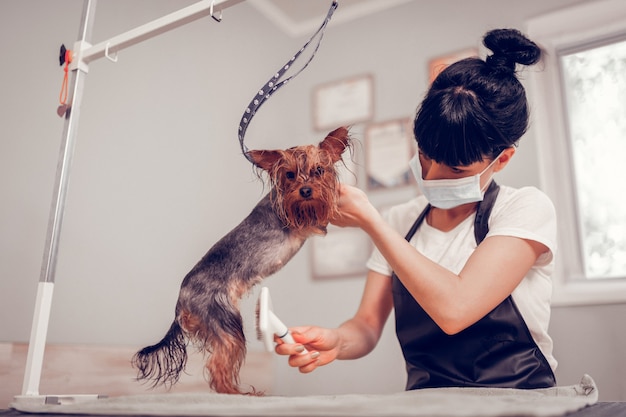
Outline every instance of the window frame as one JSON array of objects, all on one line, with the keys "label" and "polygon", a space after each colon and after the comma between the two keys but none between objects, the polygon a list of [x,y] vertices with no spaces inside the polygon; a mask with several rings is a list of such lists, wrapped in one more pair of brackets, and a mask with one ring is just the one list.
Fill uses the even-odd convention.
[{"label": "window frame", "polygon": [[553,201],[557,212],[558,242],[557,261],[553,277],[554,286],[553,305],[579,305],[621,303],[626,302],[626,278],[588,279],[584,276],[583,255],[581,251],[581,227],[578,212],[572,153],[568,135],[566,102],[562,79],[561,66],[559,62],[560,52],[601,43],[611,39],[626,36],[626,3],[621,0],[605,0],[590,2],[527,20],[527,35],[544,49],[544,59],[538,70],[529,72],[529,99],[531,107],[531,131],[537,140],[539,177],[543,189]]}]

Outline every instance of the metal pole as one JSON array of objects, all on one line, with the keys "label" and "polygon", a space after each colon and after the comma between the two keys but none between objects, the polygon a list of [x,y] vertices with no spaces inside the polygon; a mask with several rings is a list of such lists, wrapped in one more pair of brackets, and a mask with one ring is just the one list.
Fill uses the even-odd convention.
[{"label": "metal pole", "polygon": [[201,18],[210,15],[217,20],[215,13],[245,0],[203,0],[199,2],[93,46],[90,44],[97,0],[85,0],[78,38],[74,45],[69,86],[69,108],[65,114],[65,122],[54,191],[50,213],[49,222],[30,338],[22,395],[13,397],[15,402],[39,402],[43,401],[47,404],[66,402],[74,402],[81,399],[88,400],[99,397],[92,395],[39,396],[39,390],[56,270],[59,242],[69,181],[71,164],[74,151],[84,84],[89,62],[104,57],[112,59],[110,54]]},{"label": "metal pole", "polygon": [[[39,386],[43,362],[56,269],[58,249],[63,219],[71,165],[74,150],[82,96],[86,73],[79,69],[71,72],[69,89],[70,93],[69,101],[70,106],[65,115],[65,122],[57,170],[55,186],[51,207],[43,259],[30,338],[22,395],[27,396],[39,396]],[[82,41],[87,41],[91,38],[96,0],[85,0],[78,38]]]}]

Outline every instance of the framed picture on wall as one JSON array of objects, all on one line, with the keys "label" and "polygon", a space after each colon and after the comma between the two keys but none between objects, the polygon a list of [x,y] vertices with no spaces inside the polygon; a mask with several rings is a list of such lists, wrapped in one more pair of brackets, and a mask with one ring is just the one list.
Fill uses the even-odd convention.
[{"label": "framed picture on wall", "polygon": [[322,131],[331,130],[341,126],[350,125],[371,120],[374,114],[373,75],[366,74],[326,84],[316,87],[313,93],[313,123],[315,130]]},{"label": "framed picture on wall", "polygon": [[367,176],[367,189],[372,190],[378,190],[409,185],[413,179],[410,171],[409,162],[415,152],[416,147],[412,135],[411,118],[402,118],[368,125],[365,132],[365,165]]},{"label": "framed picture on wall", "polygon": [[459,60],[471,57],[478,57],[478,48],[467,48],[462,50],[448,54],[437,57],[430,60],[428,64],[429,78],[429,84],[432,83],[439,73],[449,65]]},{"label": "framed picture on wall", "polygon": [[361,277],[365,276],[367,270],[365,265],[370,255],[372,248],[370,240],[365,232],[357,228],[342,228],[329,225],[327,235],[323,237],[314,237],[309,240],[312,247],[311,251],[312,261],[312,275],[314,279],[326,279],[342,277]]}]

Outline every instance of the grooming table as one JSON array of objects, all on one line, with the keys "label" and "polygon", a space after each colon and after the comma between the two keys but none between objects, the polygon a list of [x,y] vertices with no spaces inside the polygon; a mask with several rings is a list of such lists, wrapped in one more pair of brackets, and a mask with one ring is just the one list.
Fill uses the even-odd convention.
[{"label": "grooming table", "polygon": [[186,393],[124,396],[66,404],[45,404],[23,401],[12,404],[13,409],[2,412],[0,416],[19,416],[21,412],[52,415],[130,415],[153,416],[284,416],[309,417],[326,416],[395,417],[407,416],[422,417],[430,416],[451,417],[551,416],[606,417],[626,416],[626,403],[598,403],[598,390],[592,378],[585,375],[579,384],[542,389],[528,390],[501,388],[436,388],[377,395],[357,394],[289,397],[273,396],[260,397],[205,393]]},{"label": "grooming table", "polygon": [[[567,417],[626,417],[626,402],[599,402],[593,405],[588,406],[576,412],[564,414]],[[5,417],[24,417],[31,414],[24,414],[15,410],[0,410],[0,416]],[[46,414],[47,417],[67,417],[67,414]],[[75,417],[90,417],[86,414],[80,414]],[[502,416],[512,417],[516,415],[513,414],[502,414]],[[441,414],[433,414],[431,415],[441,417]],[[354,414],[355,417],[361,417],[361,415]],[[332,415],[327,416],[331,417]]]}]

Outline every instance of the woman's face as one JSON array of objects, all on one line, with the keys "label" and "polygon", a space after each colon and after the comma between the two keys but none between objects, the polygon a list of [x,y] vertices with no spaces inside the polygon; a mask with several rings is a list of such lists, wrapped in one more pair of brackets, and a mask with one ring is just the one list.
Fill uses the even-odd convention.
[{"label": "woman's face", "polygon": [[468,165],[460,166],[449,166],[445,164],[437,162],[418,150],[418,153],[422,170],[422,179],[427,180],[456,179],[470,177],[477,174],[481,174],[481,188],[484,188],[492,177],[494,173],[502,169],[508,162],[516,149],[512,147],[504,150],[496,159],[496,161],[486,158]]}]

